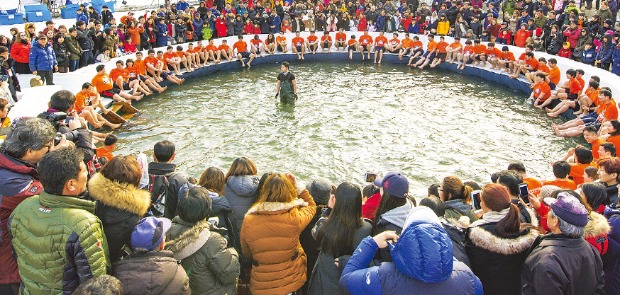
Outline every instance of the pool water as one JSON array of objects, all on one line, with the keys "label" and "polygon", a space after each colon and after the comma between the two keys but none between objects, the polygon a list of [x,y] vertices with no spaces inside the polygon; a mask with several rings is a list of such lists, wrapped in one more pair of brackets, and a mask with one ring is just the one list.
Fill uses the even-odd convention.
[{"label": "pool water", "polygon": [[291,70],[296,76],[300,97],[295,106],[282,105],[274,97],[279,64],[265,65],[214,74],[187,82],[180,87],[173,87],[163,94],[136,103],[141,113],[119,132],[119,142],[116,154],[144,152],[151,157],[153,144],[166,138],[176,143],[177,153],[175,163],[190,176],[198,178],[203,170],[210,166],[220,167],[225,173],[235,157],[246,156],[254,160],[260,173],[272,171],[291,171],[303,180],[325,178],[337,183],[345,180],[363,184],[365,171],[384,173],[395,170],[403,173],[410,179],[410,190],[419,196],[424,195],[428,186],[449,175],[458,175],[462,180],[490,181],[490,174],[506,167],[509,162],[519,160],[524,162],[531,177],[552,178],[550,162],[559,159],[566,149],[584,140],[558,138],[553,135],[550,126],[554,121],[526,103],[527,95],[503,88],[490,82],[440,70],[426,71],[409,69],[402,65],[380,65],[352,63],[301,63],[292,63]]}]

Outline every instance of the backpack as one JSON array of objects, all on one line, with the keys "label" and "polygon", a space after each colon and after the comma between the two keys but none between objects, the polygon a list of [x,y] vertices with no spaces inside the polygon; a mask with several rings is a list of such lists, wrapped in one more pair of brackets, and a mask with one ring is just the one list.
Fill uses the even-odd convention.
[{"label": "backpack", "polygon": [[170,184],[168,178],[173,174],[161,175],[157,175],[149,174],[149,184],[148,189],[151,194],[151,201],[150,212],[153,216],[160,217],[164,216],[165,211],[166,207],[166,200],[174,196],[172,195],[173,193],[170,188]]}]

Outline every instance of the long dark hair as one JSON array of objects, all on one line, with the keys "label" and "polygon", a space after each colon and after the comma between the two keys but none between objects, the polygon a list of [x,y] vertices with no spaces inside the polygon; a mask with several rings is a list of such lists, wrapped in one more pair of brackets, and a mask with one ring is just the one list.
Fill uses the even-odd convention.
[{"label": "long dark hair", "polygon": [[344,255],[350,255],[354,252],[353,244],[353,240],[355,232],[362,224],[361,212],[362,204],[362,195],[359,186],[353,184],[348,182],[344,182],[337,187],[335,194],[336,203],[328,219],[317,235],[317,243],[320,247],[321,252],[327,253],[331,253],[334,258]]},{"label": "long dark hair", "polygon": [[400,198],[383,191],[382,198],[379,206],[376,212],[374,221],[373,226],[372,233],[375,234],[376,227],[381,218],[381,215],[395,208],[402,206],[406,203],[407,199],[405,198]]}]

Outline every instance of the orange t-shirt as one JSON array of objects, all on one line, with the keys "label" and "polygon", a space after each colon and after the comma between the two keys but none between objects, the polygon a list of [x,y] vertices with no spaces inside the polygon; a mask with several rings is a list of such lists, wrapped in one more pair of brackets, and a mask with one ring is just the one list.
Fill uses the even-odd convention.
[{"label": "orange t-shirt", "polygon": [[129,79],[130,78],[134,78],[138,76],[139,75],[138,70],[138,68],[134,65],[134,66],[125,68],[128,74]]},{"label": "orange t-shirt", "polygon": [[590,142],[591,147],[591,151],[594,159],[596,160],[599,159],[600,156],[598,151],[600,147],[601,144],[605,142],[603,139],[599,138],[598,138],[591,143]]},{"label": "orange t-shirt", "polygon": [[569,176],[571,177],[576,185],[580,185],[584,182],[584,178],[583,177],[585,169],[591,165],[587,164],[573,163],[572,165],[571,163],[571,168]]},{"label": "orange t-shirt", "polygon": [[486,50],[486,46],[483,44],[478,44],[473,46],[473,53],[478,55],[483,54],[484,54]]},{"label": "orange t-shirt", "polygon": [[547,185],[554,185],[558,187],[563,189],[576,190],[577,186],[573,180],[562,180],[557,179],[553,180],[544,181],[542,186]]},{"label": "orange t-shirt", "polygon": [[308,42],[311,43],[316,42],[318,41],[318,37],[315,35],[311,35],[307,37]]},{"label": "orange t-shirt", "polygon": [[103,146],[96,149],[97,158],[105,157],[109,162],[114,156],[112,153],[114,146]]},{"label": "orange t-shirt", "polygon": [[247,43],[244,41],[240,40],[236,42],[235,42],[233,46],[233,49],[236,49],[238,53],[247,52]]},{"label": "orange t-shirt", "polygon": [[346,40],[346,33],[342,32],[337,32],[335,36],[336,40],[336,41],[343,42]]},{"label": "orange t-shirt", "polygon": [[145,60],[136,60],[134,61],[134,65],[137,69],[137,73],[141,75],[146,75],[146,69]]},{"label": "orange t-shirt", "polygon": [[376,46],[384,46],[388,41],[388,39],[384,36],[377,36],[375,39]]},{"label": "orange t-shirt", "polygon": [[77,113],[81,113],[84,107],[86,107],[86,100],[87,100],[92,96],[96,96],[97,94],[91,91],[87,90],[82,90],[75,94],[76,99],[73,108]]},{"label": "orange t-shirt", "polygon": [[263,44],[262,40],[258,39],[251,39],[250,41],[252,45],[257,46],[259,46],[262,42]]},{"label": "orange t-shirt", "polygon": [[545,63],[539,62],[539,65],[537,69],[538,70],[543,72],[549,74],[550,70],[548,66]]},{"label": "orange t-shirt", "polygon": [[515,58],[513,53],[509,51],[505,51],[507,52],[502,52],[501,59],[507,61],[515,61]]},{"label": "orange t-shirt", "polygon": [[292,40],[292,44],[295,46],[303,46],[304,42],[305,42],[303,38],[301,37],[294,37]]},{"label": "orange t-shirt", "polygon": [[161,62],[163,66],[163,69],[167,70],[168,69],[167,66],[168,66],[166,61],[164,57],[163,58],[163,54],[160,58],[159,55],[157,58],[159,62]]},{"label": "orange t-shirt", "polygon": [[347,44],[350,46],[352,46],[356,44],[358,42],[354,39],[350,39]]},{"label": "orange t-shirt", "polygon": [[463,45],[459,42],[456,42],[456,41],[452,43],[447,47],[450,48],[453,52],[455,51],[460,52],[461,48],[462,50]]},{"label": "orange t-shirt", "polygon": [[176,53],[179,58],[182,58],[186,56],[186,53],[183,51],[177,51]]},{"label": "orange t-shirt", "polygon": [[109,90],[113,88],[113,83],[108,74],[106,73],[100,74],[102,73],[98,73],[92,80],[91,83],[96,89],[99,93]]},{"label": "orange t-shirt", "polygon": [[414,41],[413,40],[409,38],[406,38],[402,40],[402,47],[406,49],[412,48],[414,43]]},{"label": "orange t-shirt", "polygon": [[441,41],[437,43],[436,49],[437,49],[439,53],[445,53],[447,52],[446,48],[447,48],[449,44],[447,42]]},{"label": "orange t-shirt", "polygon": [[569,93],[574,94],[578,94],[582,89],[583,88],[581,84],[577,79],[573,78],[572,77],[569,81]]},{"label": "orange t-shirt", "polygon": [[423,44],[422,42],[418,40],[418,41],[413,40],[412,43],[412,48],[419,49],[423,49]]},{"label": "orange t-shirt", "polygon": [[229,51],[230,47],[226,44],[220,44],[222,45],[218,46],[218,50],[221,50],[219,51],[223,50],[227,52]]},{"label": "orange t-shirt", "polygon": [[620,135],[611,135],[607,140],[607,142],[612,143],[616,148],[616,150],[620,150]]},{"label": "orange t-shirt", "polygon": [[526,65],[530,66],[532,69],[533,70],[537,70],[540,63],[534,58],[530,58],[530,59],[525,61]]},{"label": "orange t-shirt", "polygon": [[366,45],[370,45],[373,41],[372,37],[369,35],[362,35],[359,39],[360,44],[365,46]]},{"label": "orange t-shirt", "polygon": [[488,57],[500,57],[502,54],[500,50],[498,48],[494,47],[488,47],[485,52]]},{"label": "orange t-shirt", "polygon": [[559,81],[560,83],[561,73],[559,67],[555,66],[550,68],[548,77],[549,77],[550,82],[554,84],[554,85],[558,85]]},{"label": "orange t-shirt", "polygon": [[536,83],[533,88],[534,94],[535,99],[539,98],[542,92],[544,95],[540,100],[540,101],[544,101],[550,97],[551,95],[551,90],[549,85],[544,81],[539,81],[541,82]]},{"label": "orange t-shirt", "polygon": [[156,68],[158,63],[159,63],[159,59],[155,58],[157,57],[152,57],[148,56],[144,59],[145,66],[150,65]]},{"label": "orange t-shirt", "polygon": [[597,113],[604,118],[604,119],[608,121],[617,120],[618,118],[618,110],[616,106],[614,101],[613,100],[606,103],[601,103],[597,110]]},{"label": "orange t-shirt", "polygon": [[167,52],[163,53],[163,58],[165,61],[169,59],[171,60],[179,57],[176,52]]},{"label": "orange t-shirt", "polygon": [[276,41],[278,44],[286,41],[286,37],[284,36],[277,36],[276,39]]},{"label": "orange t-shirt", "polygon": [[401,43],[401,41],[397,38],[393,38],[389,40],[389,44],[393,46],[395,46]]},{"label": "orange t-shirt", "polygon": [[598,100],[599,93],[599,89],[594,89],[590,87],[589,87],[585,90],[584,94],[592,101],[595,106],[598,106],[599,104],[599,98]]},{"label": "orange t-shirt", "polygon": [[208,44],[205,48],[206,51],[209,52],[207,51],[212,51],[214,52],[219,49],[213,44]]},{"label": "orange t-shirt", "polygon": [[523,179],[523,183],[526,183],[528,186],[528,190],[531,191],[535,189],[541,188],[542,186],[541,182],[534,178],[528,177]]},{"label": "orange t-shirt", "polygon": [[526,56],[526,52],[524,52],[519,56],[519,60],[521,61],[525,61]]},{"label": "orange t-shirt", "polygon": [[585,88],[585,80],[581,77],[577,77],[575,78],[582,86],[582,88]]},{"label": "orange t-shirt", "polygon": [[109,75],[112,80],[112,81],[116,82],[120,76],[121,77],[122,77],[124,81],[127,81],[127,79],[129,76],[127,69],[118,69],[116,68],[111,70]]},{"label": "orange t-shirt", "polygon": [[435,40],[430,40],[427,45],[427,51],[432,52],[436,50],[437,46],[437,42],[433,41]]},{"label": "orange t-shirt", "polygon": [[463,52],[465,54],[472,54],[474,51],[474,47],[471,45],[466,45],[465,47],[464,45]]},{"label": "orange t-shirt", "polygon": [[331,42],[332,40],[331,36],[327,35],[323,35],[322,37],[321,35],[321,42],[323,42],[327,41]]}]

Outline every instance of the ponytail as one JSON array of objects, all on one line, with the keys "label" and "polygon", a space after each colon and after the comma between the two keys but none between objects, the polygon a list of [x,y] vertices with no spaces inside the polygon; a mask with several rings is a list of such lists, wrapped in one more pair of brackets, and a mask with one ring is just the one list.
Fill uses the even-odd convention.
[{"label": "ponytail", "polygon": [[474,190],[471,186],[467,185],[464,185],[463,190],[463,196],[462,198],[465,203],[471,204],[471,194]]},{"label": "ponytail", "polygon": [[509,208],[508,214],[503,218],[496,224],[496,229],[498,236],[503,237],[508,237],[512,236],[520,231],[521,226],[520,217],[520,211],[516,204],[510,203]]}]

